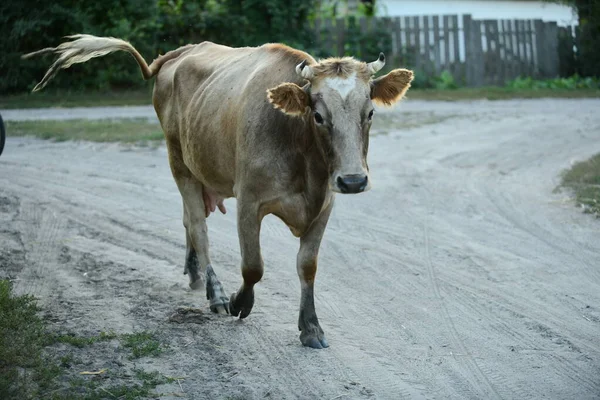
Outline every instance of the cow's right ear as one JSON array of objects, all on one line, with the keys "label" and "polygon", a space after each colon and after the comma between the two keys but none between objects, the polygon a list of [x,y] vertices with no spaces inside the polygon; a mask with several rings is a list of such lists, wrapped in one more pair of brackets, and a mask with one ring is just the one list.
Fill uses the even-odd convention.
[{"label": "cow's right ear", "polygon": [[267,96],[269,101],[273,106],[274,108],[278,109],[284,113],[293,116],[300,116],[306,113],[308,108],[310,107],[310,102],[308,93],[301,87],[293,83],[283,83],[276,87],[267,90]]}]

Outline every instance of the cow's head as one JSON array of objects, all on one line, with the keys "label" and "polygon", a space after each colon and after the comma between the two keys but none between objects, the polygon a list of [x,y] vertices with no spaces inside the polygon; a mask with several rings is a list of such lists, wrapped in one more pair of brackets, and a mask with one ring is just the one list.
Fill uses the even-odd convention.
[{"label": "cow's head", "polygon": [[333,191],[344,193],[358,193],[368,190],[370,186],[367,156],[370,128],[374,113],[373,102],[389,106],[401,99],[409,88],[413,77],[413,72],[405,69],[396,69],[376,79],[371,77],[385,65],[385,58],[382,52],[376,61],[369,63],[360,62],[348,57],[327,59],[309,66],[305,61],[296,66],[296,72],[310,82],[303,88],[293,83],[285,83],[268,90],[268,98],[274,107],[289,115],[307,119],[317,143],[329,166],[330,172],[330,186]]}]

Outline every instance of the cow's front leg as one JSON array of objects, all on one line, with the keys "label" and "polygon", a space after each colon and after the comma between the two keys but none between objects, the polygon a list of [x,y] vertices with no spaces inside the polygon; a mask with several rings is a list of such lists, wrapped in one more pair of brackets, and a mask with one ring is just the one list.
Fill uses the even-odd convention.
[{"label": "cow's front leg", "polygon": [[240,319],[247,317],[251,312],[254,302],[254,294],[253,287],[262,277],[264,268],[260,248],[260,229],[261,219],[259,215],[258,203],[250,203],[246,202],[242,199],[238,199],[237,215],[238,223],[238,233],[242,258],[241,267],[243,282],[239,290],[230,296],[230,313],[234,316],[239,316]]},{"label": "cow's front leg", "polygon": [[301,297],[298,327],[300,331],[300,340],[304,346],[320,349],[325,348],[329,346],[319,322],[315,309],[314,298],[314,285],[317,268],[317,263],[318,253],[322,237],[330,215],[333,204],[333,198],[328,207],[324,210],[305,235],[301,237],[301,243],[297,258],[297,271],[299,276],[301,287]]}]

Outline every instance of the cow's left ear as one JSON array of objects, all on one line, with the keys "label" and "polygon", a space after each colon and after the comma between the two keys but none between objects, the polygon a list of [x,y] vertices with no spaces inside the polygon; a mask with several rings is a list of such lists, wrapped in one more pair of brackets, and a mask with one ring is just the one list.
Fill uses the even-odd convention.
[{"label": "cow's left ear", "polygon": [[310,106],[309,94],[301,87],[293,83],[283,83],[276,87],[267,90],[268,101],[273,105],[273,107],[280,110],[286,114],[293,116],[300,116],[304,114]]},{"label": "cow's left ear", "polygon": [[401,99],[410,87],[414,76],[412,71],[405,69],[395,69],[385,75],[373,80],[371,83],[371,98],[375,103],[388,106],[392,105]]}]

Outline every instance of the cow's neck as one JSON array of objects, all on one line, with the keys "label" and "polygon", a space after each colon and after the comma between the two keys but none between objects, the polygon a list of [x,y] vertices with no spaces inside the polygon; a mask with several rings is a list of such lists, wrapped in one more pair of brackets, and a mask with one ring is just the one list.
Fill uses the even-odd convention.
[{"label": "cow's neck", "polygon": [[[314,143],[307,151],[304,156],[304,161],[305,192],[309,197],[315,199],[316,203],[322,203],[329,193],[329,185],[328,183],[330,175],[329,167],[321,150]],[[320,208],[319,204],[314,205]]]}]

